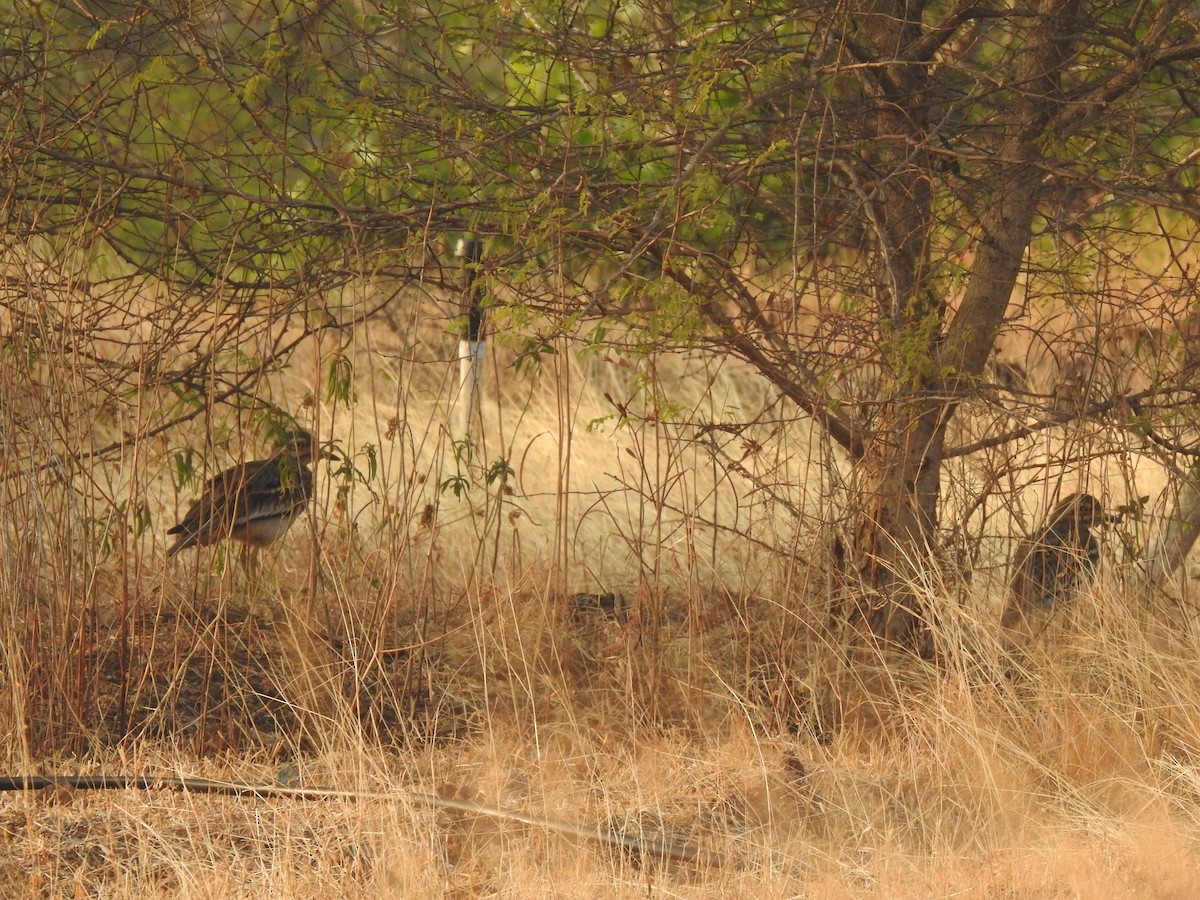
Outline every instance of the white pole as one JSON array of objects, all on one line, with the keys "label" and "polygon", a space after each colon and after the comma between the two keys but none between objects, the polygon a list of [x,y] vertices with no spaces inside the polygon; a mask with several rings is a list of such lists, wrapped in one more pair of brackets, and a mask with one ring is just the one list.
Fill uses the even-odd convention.
[{"label": "white pole", "polygon": [[454,399],[451,417],[452,438],[456,441],[466,441],[474,437],[474,426],[480,410],[479,388],[487,342],[483,339],[482,312],[480,304],[479,287],[476,283],[478,264],[482,255],[482,242],[474,238],[458,240],[455,249],[455,256],[463,259],[465,272],[464,303],[468,318],[466,336],[460,340],[458,349],[459,375],[458,391]]},{"label": "white pole", "polygon": [[479,385],[486,353],[486,341],[462,339],[458,346],[459,374],[459,383],[454,405],[453,434],[455,440],[460,441],[469,439],[473,433],[473,427],[479,408]]}]

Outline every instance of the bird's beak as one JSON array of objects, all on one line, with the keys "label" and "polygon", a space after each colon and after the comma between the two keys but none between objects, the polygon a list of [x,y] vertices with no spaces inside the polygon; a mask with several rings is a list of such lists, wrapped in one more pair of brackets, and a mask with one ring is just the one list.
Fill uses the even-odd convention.
[{"label": "bird's beak", "polygon": [[319,454],[319,458],[331,461],[340,461],[342,457],[334,450],[334,445],[330,443],[321,448],[321,452]]}]

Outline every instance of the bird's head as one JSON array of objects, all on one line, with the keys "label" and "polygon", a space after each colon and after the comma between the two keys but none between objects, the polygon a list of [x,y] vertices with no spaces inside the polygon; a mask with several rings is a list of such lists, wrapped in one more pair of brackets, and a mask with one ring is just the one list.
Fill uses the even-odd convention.
[{"label": "bird's head", "polygon": [[302,465],[307,465],[316,459],[335,460],[340,458],[332,448],[332,443],[320,444],[312,433],[304,429],[297,428],[287,432],[280,448],[282,452],[293,454],[298,462]]},{"label": "bird's head", "polygon": [[1077,516],[1085,527],[1103,520],[1103,512],[1101,502],[1090,494],[1081,494],[1078,498],[1078,505]]},{"label": "bird's head", "polygon": [[1085,535],[1090,528],[1105,521],[1101,502],[1092,495],[1084,493],[1072,493],[1057,504],[1049,517],[1052,528],[1066,529],[1079,535]]}]

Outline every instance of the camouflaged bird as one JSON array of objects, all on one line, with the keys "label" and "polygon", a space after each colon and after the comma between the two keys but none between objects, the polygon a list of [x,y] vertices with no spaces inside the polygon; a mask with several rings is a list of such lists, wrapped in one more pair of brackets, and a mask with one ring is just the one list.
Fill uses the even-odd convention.
[{"label": "camouflaged bird", "polygon": [[314,437],[308,431],[298,430],[288,434],[286,447],[269,459],[248,462],[232,467],[209,480],[180,523],[168,530],[168,534],[179,535],[167,554],[169,559],[188,547],[206,546],[228,538],[244,543],[249,548],[266,547],[284,535],[312,497],[314,480],[309,464],[318,458],[334,458],[332,453],[322,453]]},{"label": "camouflaged bird", "polygon": [[1010,585],[1010,598],[1001,623],[1007,631],[1029,630],[1030,620],[1073,598],[1092,579],[1099,556],[1099,545],[1091,529],[1103,520],[1101,504],[1095,497],[1084,493],[1073,493],[1062,500],[1050,511],[1042,528],[1031,537],[1021,542],[1014,557],[1014,570]]}]

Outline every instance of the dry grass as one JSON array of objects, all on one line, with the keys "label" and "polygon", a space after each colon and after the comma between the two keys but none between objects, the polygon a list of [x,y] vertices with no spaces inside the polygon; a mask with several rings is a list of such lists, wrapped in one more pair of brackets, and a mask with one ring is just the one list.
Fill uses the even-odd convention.
[{"label": "dry grass", "polygon": [[[196,486],[173,487],[173,453],[193,445],[219,466],[260,448],[248,418],[214,416],[99,458],[79,453],[154,423],[166,400],[155,388],[96,398],[83,357],[43,358],[32,376],[4,370],[5,523],[0,561],[0,725],[7,771],[164,773],[393,793],[393,800],[310,802],[221,798],[164,792],[14,794],[0,798],[0,884],[9,896],[882,897],[1191,897],[1200,895],[1200,672],[1193,607],[1126,587],[1124,561],[1152,523],[1130,521],[1106,536],[1102,581],[1039,636],[1017,678],[1005,678],[997,637],[1005,553],[1054,490],[1085,484],[1119,498],[1162,492],[1163,473],[1136,452],[1047,467],[1115,436],[1065,428],[1018,448],[1007,458],[955,463],[946,510],[971,509],[958,535],[971,550],[972,583],[919,585],[939,610],[944,663],[843,657],[822,625],[828,600],[822,546],[847,477],[836,454],[734,363],[716,358],[578,359],[565,341],[533,377],[516,376],[503,349],[490,358],[483,413],[470,459],[458,455],[443,427],[454,388],[453,344],[415,303],[342,339],[304,342],[286,370],[267,377],[263,394],[339,441],[362,477],[321,470],[316,507],[253,580],[219,549],[165,563],[162,533]],[[531,826],[414,805],[411,792],[431,792],[698,846],[724,856],[726,864],[668,864]],[[353,362],[355,402],[335,402],[323,392],[331,357]],[[742,432],[699,435],[687,420],[759,421]],[[142,503],[153,525],[140,533],[131,511]]]}]

